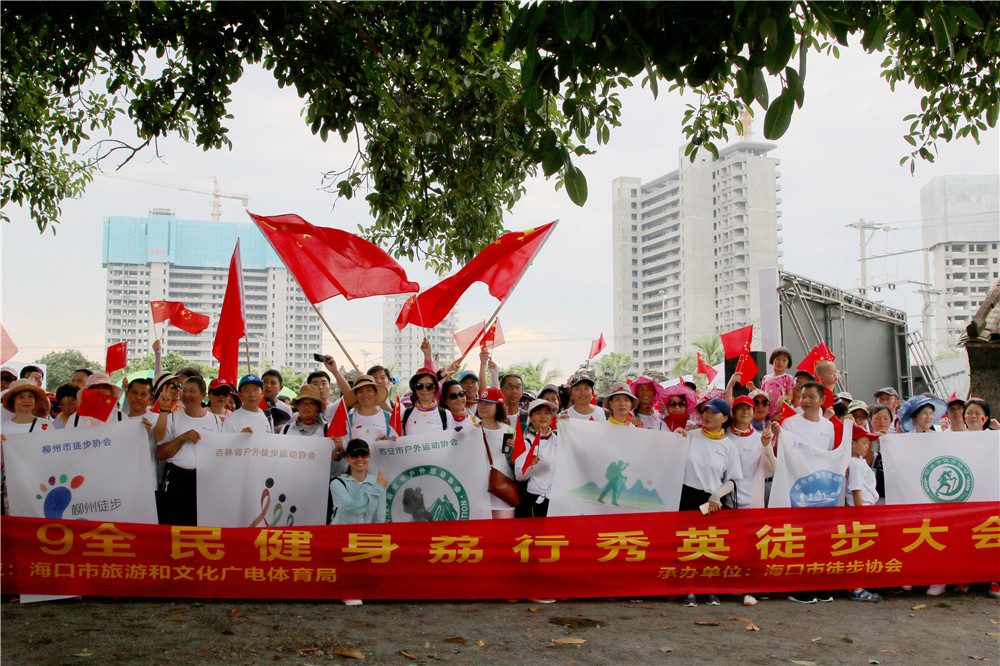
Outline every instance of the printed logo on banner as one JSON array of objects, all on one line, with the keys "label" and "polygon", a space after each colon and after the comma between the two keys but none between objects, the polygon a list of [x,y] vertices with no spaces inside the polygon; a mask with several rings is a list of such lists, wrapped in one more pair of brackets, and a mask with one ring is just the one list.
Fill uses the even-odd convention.
[{"label": "printed logo on banner", "polygon": [[923,469],[921,475],[921,486],[926,496],[934,502],[964,502],[972,493],[974,485],[974,477],[970,468],[960,459],[950,456],[942,456],[932,459]]},{"label": "printed logo on banner", "polygon": [[[265,487],[261,493],[260,502],[261,510],[249,527],[256,527],[261,524],[272,527],[279,526],[292,526],[294,522],[294,515],[297,509],[296,505],[290,505],[287,510],[287,517],[284,513],[284,504],[287,500],[286,494],[282,493],[277,494],[277,502],[272,509],[271,504],[271,490],[275,483],[273,478],[267,478],[264,483]],[[283,517],[285,524],[280,524]]]},{"label": "printed logo on banner", "polygon": [[450,470],[434,465],[426,465],[410,468],[396,476],[387,488],[386,503],[386,522],[408,522],[466,520],[470,517],[469,497],[464,487]]},{"label": "printed logo on banner", "polygon": [[[567,494],[586,500],[603,504],[607,501],[613,506],[626,508],[638,512],[665,510],[665,505],[658,493],[652,486],[653,482],[651,479],[644,482],[640,479],[635,480],[631,487],[627,486],[628,475],[624,474],[630,463],[623,460],[612,460],[606,468],[604,481],[597,483],[590,481],[572,490]],[[651,486],[648,490],[645,485]]]},{"label": "printed logo on banner", "polygon": [[820,470],[809,475],[798,479],[792,486],[789,494],[791,507],[810,507],[837,506],[845,479],[845,475],[836,473],[826,470]]},{"label": "printed logo on banner", "polygon": [[[35,497],[43,502],[43,514],[45,518],[56,519],[62,519],[66,510],[72,504],[72,494],[71,489],[77,489],[82,485],[85,479],[81,474],[70,479],[66,473],[58,476],[50,476],[47,481],[47,485],[43,483],[39,484],[40,492]],[[73,515],[79,513],[74,506]]]}]

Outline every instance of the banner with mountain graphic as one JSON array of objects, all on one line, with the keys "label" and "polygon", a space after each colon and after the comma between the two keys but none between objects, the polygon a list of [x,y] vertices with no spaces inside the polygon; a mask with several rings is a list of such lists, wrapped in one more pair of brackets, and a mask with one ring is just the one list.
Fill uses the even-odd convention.
[{"label": "banner with mountain graphic", "polygon": [[9,435],[3,445],[5,476],[11,515],[42,518],[114,522],[157,523],[153,478],[155,473],[147,432],[139,422],[115,422],[108,425],[55,430],[48,429],[22,435]]},{"label": "banner with mountain graphic", "polygon": [[689,446],[688,439],[676,433],[571,419],[560,420],[556,468],[548,515],[559,516],[676,511],[678,507]]},{"label": "banner with mountain graphic", "polygon": [[788,431],[783,429],[778,436],[777,466],[774,474],[768,507],[828,507],[843,506],[845,501],[846,475],[851,455],[851,447],[841,446],[831,451],[817,450]]},{"label": "banner with mountain graphic", "polygon": [[385,522],[424,522],[491,518],[491,513],[488,489],[490,469],[481,429],[474,427],[464,427],[459,430],[451,429],[400,437],[395,440],[380,440],[371,445],[371,458],[369,473],[383,472],[388,479]]},{"label": "banner with mountain graphic", "polygon": [[201,526],[224,527],[284,527],[326,524],[327,498],[329,494],[329,470],[333,444],[331,438],[244,433],[204,433],[197,445],[197,485],[198,521]]}]

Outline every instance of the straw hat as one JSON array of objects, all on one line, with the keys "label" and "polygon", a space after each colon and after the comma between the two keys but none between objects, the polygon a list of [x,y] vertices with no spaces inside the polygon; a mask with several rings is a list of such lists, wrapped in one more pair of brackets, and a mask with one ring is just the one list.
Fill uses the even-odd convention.
[{"label": "straw hat", "polygon": [[[376,392],[376,404],[381,404],[388,398],[388,391],[384,386],[377,384],[372,376],[368,375],[360,375],[354,381],[352,388],[355,391],[364,386],[370,386],[374,388]],[[345,395],[345,401],[348,407],[354,408],[358,403],[355,395],[353,393]]]},{"label": "straw hat", "polygon": [[9,411],[13,412],[14,409],[12,405],[13,399],[17,394],[28,391],[34,394],[36,401],[41,400],[47,400],[47,394],[45,390],[38,386],[28,379],[18,379],[11,383],[6,391],[3,395],[3,406]]},{"label": "straw hat", "polygon": [[297,409],[299,404],[303,400],[313,400],[319,404],[319,412],[321,413],[325,411],[326,407],[326,402],[320,393],[319,389],[312,385],[306,384],[300,389],[296,398],[291,401],[291,405]]}]

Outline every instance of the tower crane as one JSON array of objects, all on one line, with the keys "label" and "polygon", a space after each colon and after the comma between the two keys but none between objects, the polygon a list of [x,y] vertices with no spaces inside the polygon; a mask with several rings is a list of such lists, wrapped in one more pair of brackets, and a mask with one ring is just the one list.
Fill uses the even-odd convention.
[{"label": "tower crane", "polygon": [[218,222],[221,218],[221,198],[239,200],[244,206],[248,206],[248,194],[226,193],[221,191],[218,178],[213,176],[213,190],[208,190],[171,183],[163,182],[143,177],[124,174],[102,173],[104,177],[141,183],[211,196],[213,197],[211,208],[211,219]]}]

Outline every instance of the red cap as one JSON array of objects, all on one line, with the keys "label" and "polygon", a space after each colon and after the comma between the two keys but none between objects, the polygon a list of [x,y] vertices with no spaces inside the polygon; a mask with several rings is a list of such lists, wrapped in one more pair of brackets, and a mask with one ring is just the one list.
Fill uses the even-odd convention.
[{"label": "red cap", "polygon": [[754,405],[753,400],[747,395],[743,395],[736,398],[733,402],[731,406],[733,410],[740,405],[746,405],[753,409]]},{"label": "red cap", "polygon": [[504,404],[505,402],[504,397],[499,388],[491,387],[480,392],[479,397],[480,401],[498,404]]},{"label": "red cap", "polygon": [[220,378],[216,378],[211,381],[209,385],[209,392],[223,386],[229,387],[230,391],[234,391],[232,385]]},{"label": "red cap", "polygon": [[882,436],[876,433],[871,433],[867,431],[863,428],[855,424],[852,431],[852,439],[858,439],[864,437],[870,440],[875,440]]}]

